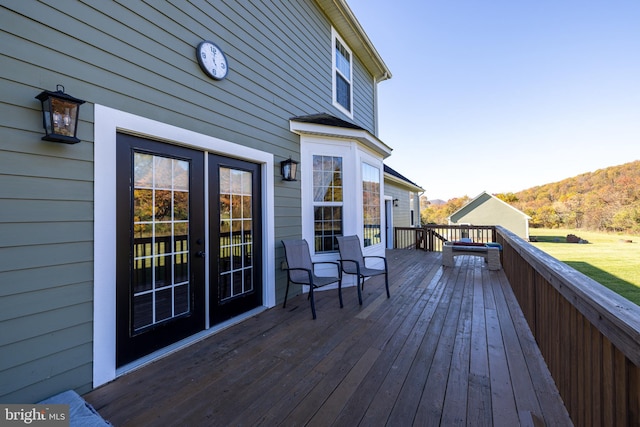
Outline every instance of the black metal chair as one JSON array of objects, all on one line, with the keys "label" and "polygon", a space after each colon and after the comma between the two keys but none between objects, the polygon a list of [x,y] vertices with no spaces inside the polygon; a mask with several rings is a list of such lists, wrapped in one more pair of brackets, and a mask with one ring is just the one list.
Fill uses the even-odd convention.
[{"label": "black metal chair", "polygon": [[[308,244],[305,239],[298,239],[296,240],[282,240],[287,264],[287,284],[283,306],[285,309],[287,300],[290,282],[291,283],[309,286],[309,291],[308,298],[310,302],[313,318],[316,319],[314,289],[338,282],[338,291],[340,303],[340,307],[343,308],[342,291],[342,276],[339,262],[312,262]],[[338,277],[333,277],[317,276],[313,268],[318,264],[331,264],[335,265],[337,269]]]},{"label": "black metal chair", "polygon": [[[363,256],[359,238],[355,235],[351,236],[343,236],[337,237],[340,255],[340,263],[342,272],[355,275],[357,276],[357,283],[359,304],[362,305],[362,300],[361,287],[363,290],[365,278],[384,274],[387,298],[390,298],[387,262],[386,258],[381,256]],[[383,260],[384,264],[384,269],[371,268],[367,267],[365,261],[369,258],[378,258]]]}]

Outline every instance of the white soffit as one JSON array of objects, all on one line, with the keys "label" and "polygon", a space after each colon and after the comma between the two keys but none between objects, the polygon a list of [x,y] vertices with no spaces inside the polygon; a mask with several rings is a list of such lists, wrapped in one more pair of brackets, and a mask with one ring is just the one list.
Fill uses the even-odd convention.
[{"label": "white soffit", "polygon": [[309,123],[290,120],[290,130],[299,135],[310,135],[330,138],[350,140],[354,140],[377,153],[384,158],[390,157],[392,149],[376,137],[367,131],[362,129],[354,129],[313,123]]}]

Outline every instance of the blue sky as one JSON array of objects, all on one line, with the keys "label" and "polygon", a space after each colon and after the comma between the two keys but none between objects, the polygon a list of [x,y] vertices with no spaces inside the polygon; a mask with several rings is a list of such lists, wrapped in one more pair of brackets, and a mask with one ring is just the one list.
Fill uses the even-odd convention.
[{"label": "blue sky", "polygon": [[467,195],[473,198],[483,191],[492,193],[515,192],[599,169],[640,159],[640,0],[396,0],[348,0],[349,5],[392,73],[392,79],[379,84],[379,137],[395,150],[386,163],[424,188],[429,199],[447,199]]}]

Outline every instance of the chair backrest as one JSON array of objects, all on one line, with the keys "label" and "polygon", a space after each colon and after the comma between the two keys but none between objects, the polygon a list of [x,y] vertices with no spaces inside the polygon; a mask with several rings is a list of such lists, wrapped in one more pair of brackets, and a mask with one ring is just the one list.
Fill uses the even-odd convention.
[{"label": "chair backrest", "polygon": [[341,259],[355,260],[360,264],[361,268],[365,266],[364,260],[360,243],[360,241],[357,235],[353,235],[351,236],[341,236],[337,237],[340,255]]},{"label": "chair backrest", "polygon": [[[285,252],[285,257],[289,268],[302,268],[310,270],[313,272],[313,266],[307,241],[304,239],[292,239],[290,240],[282,240]],[[290,280],[296,282],[308,282],[309,280],[308,273],[300,270],[296,270],[292,271],[289,271]]]}]

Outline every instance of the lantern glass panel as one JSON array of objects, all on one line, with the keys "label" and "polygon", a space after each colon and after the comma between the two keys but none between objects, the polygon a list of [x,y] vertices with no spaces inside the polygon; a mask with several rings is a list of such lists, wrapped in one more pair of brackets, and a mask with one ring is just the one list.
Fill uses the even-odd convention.
[{"label": "lantern glass panel", "polygon": [[290,176],[292,180],[295,180],[297,175],[297,164],[293,162],[290,165]]},{"label": "lantern glass panel", "polygon": [[297,168],[297,163],[291,160],[286,160],[281,163],[281,171],[283,179],[288,181],[292,181],[296,180]]},{"label": "lantern glass panel", "polygon": [[76,121],[78,105],[73,102],[56,98],[49,98],[51,115],[49,119],[52,123],[47,126],[47,132],[70,137],[74,137],[77,120]]}]

